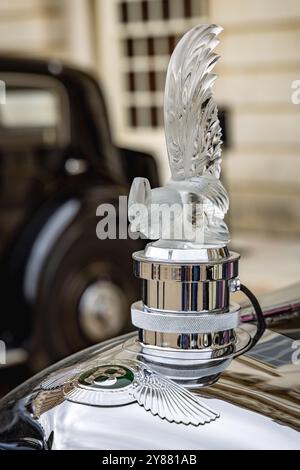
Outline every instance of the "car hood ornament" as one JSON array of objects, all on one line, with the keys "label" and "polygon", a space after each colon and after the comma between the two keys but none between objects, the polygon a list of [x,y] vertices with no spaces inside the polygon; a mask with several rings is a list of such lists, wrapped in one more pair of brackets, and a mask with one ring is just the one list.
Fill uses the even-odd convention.
[{"label": "car hood ornament", "polygon": [[[201,25],[195,27],[183,36],[172,54],[167,73],[165,90],[164,109],[166,142],[171,173],[171,179],[164,187],[151,189],[148,180],[144,178],[135,178],[131,189],[129,203],[129,218],[133,231],[139,231],[150,239],[163,239],[167,238],[182,240],[191,238],[187,229],[191,226],[191,236],[202,243],[227,243],[229,239],[228,229],[223,219],[229,205],[227,192],[220,181],[221,161],[221,129],[218,117],[217,107],[212,95],[212,86],[216,78],[212,70],[218,58],[214,50],[219,42],[218,36],[222,28],[215,25]],[[165,217],[158,217],[158,210],[167,207],[178,210],[173,230],[169,230],[169,220]],[[144,211],[140,211],[139,205],[144,205]]]},{"label": "car hood ornament", "polygon": [[[230,294],[240,288],[238,273],[239,254],[228,251],[229,233],[224,217],[229,207],[228,195],[220,180],[221,162],[221,131],[217,109],[211,92],[216,76],[212,71],[219,56],[213,51],[219,42],[218,36],[222,28],[215,25],[199,25],[187,32],[179,42],[171,57],[167,73],[164,106],[165,130],[171,178],[165,186],[152,189],[146,178],[135,178],[130,191],[128,213],[131,229],[155,241],[148,244],[144,251],[134,253],[134,273],[142,281],[142,300],[132,305],[132,322],[139,330],[141,352],[154,367],[165,375],[187,386],[210,384],[217,380],[222,371],[227,368],[233,358],[249,349],[262,333],[265,324],[256,301],[259,322],[255,338],[240,324],[240,305],[231,302]],[[242,285],[244,292],[249,293]]]}]

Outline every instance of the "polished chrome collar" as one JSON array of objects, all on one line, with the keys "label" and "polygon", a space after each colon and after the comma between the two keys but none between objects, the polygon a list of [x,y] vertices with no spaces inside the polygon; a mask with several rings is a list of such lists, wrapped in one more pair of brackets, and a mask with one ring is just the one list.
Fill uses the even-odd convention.
[{"label": "polished chrome collar", "polygon": [[143,252],[137,252],[133,254],[135,276],[140,279],[142,286],[142,300],[131,305],[132,323],[139,329],[139,339],[144,356],[151,362],[158,364],[160,368],[166,366],[170,370],[173,366],[173,375],[188,362],[198,370],[198,379],[204,384],[210,383],[218,378],[223,369],[221,362],[228,366],[232,356],[249,344],[249,337],[240,331],[239,305],[230,301],[230,294],[238,288],[238,269],[239,255],[229,251],[226,246],[199,246],[190,244],[188,248],[181,247],[172,248],[158,244],[154,243],[148,245]]}]

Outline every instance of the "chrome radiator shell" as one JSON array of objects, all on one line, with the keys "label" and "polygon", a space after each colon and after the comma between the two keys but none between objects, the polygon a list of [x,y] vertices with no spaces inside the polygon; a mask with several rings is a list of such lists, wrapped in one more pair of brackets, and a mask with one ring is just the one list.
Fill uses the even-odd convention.
[{"label": "chrome radiator shell", "polygon": [[[299,364],[292,363],[293,341],[279,334],[267,330],[259,344],[250,353],[233,360],[225,372],[216,384],[203,389],[195,388],[192,392],[201,398],[202,402],[217,412],[220,416],[208,425],[189,426],[162,419],[146,410],[135,401],[118,406],[114,404],[103,406],[73,402],[68,399],[69,388],[65,386],[63,393],[61,387],[62,379],[68,380],[71,371],[81,371],[98,362],[105,363],[113,357],[115,361],[124,361],[129,342],[136,344],[137,338],[135,333],[95,346],[64,360],[39,374],[11,393],[0,402],[0,447],[5,448],[6,445],[23,445],[29,448],[62,449],[258,449],[300,449],[300,413],[296,397],[300,384]],[[276,367],[272,358],[258,359],[260,353],[255,353],[256,349],[261,349],[263,344],[270,357],[275,349],[280,357],[280,351],[291,349],[290,362]]]}]

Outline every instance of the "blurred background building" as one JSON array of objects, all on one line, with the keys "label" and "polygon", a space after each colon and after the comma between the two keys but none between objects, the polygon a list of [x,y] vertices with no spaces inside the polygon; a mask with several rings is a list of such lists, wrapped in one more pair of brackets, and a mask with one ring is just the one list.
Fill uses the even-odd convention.
[{"label": "blurred background building", "polygon": [[219,106],[226,111],[228,145],[224,155],[224,178],[229,189],[231,201],[230,222],[235,248],[243,252],[242,275],[251,286],[262,291],[284,285],[299,279],[300,235],[300,106],[292,103],[292,82],[300,78],[300,2],[295,0],[174,0],[9,0],[0,0],[0,50],[4,53],[63,59],[93,71],[101,80],[105,94],[115,138],[120,145],[128,145],[155,153],[163,180],[169,178],[163,130],[163,114],[162,110],[165,73],[169,57],[179,37],[188,29],[198,23],[215,22],[224,27],[218,52],[222,57],[216,68],[219,78],[215,86],[215,96]]}]

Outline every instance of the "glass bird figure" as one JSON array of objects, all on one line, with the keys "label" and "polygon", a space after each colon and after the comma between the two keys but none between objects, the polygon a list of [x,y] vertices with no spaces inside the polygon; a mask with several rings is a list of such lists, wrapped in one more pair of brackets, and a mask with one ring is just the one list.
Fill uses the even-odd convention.
[{"label": "glass bird figure", "polygon": [[219,42],[218,36],[222,28],[215,25],[200,25],[190,30],[178,43],[171,57],[167,72],[164,103],[165,136],[171,173],[171,179],[165,186],[151,189],[148,179],[138,177],[134,179],[129,196],[129,219],[132,231],[139,232],[149,239],[193,241],[203,244],[223,244],[229,242],[229,234],[224,218],[229,206],[228,195],[220,180],[221,162],[221,128],[219,123],[217,106],[213,98],[212,89],[216,76],[212,71],[219,56],[213,51]]}]

